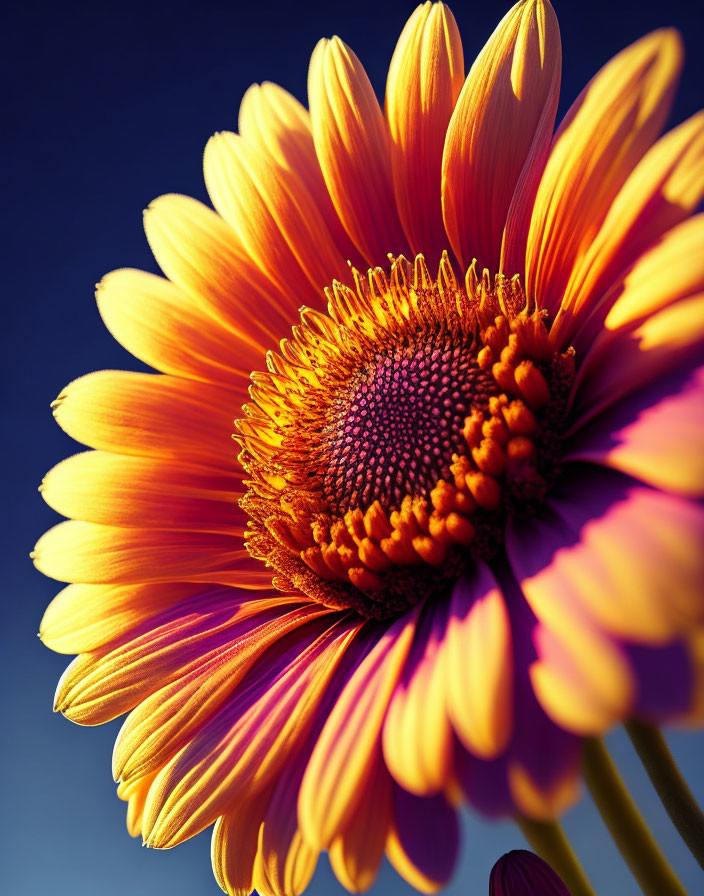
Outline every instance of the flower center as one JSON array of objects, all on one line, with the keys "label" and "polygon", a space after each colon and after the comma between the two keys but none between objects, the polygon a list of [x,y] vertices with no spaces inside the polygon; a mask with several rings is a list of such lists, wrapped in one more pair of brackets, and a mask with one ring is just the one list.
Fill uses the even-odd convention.
[{"label": "flower center", "polygon": [[328,502],[342,512],[351,507],[369,506],[377,499],[386,512],[399,506],[406,494],[427,497],[439,479],[448,479],[453,456],[466,447],[462,434],[463,423],[472,406],[498,391],[492,376],[477,366],[472,338],[458,333],[432,333],[407,336],[386,346],[360,365],[349,384],[343,383],[331,407],[326,435],[329,440],[329,463],[323,479],[323,491]]},{"label": "flower center", "polygon": [[446,256],[433,282],[420,255],[412,267],[404,258],[395,259],[389,278],[377,267],[364,280],[355,270],[355,291],[336,282],[328,292],[328,316],[304,308],[301,323],[282,344],[282,355],[268,354],[268,373],[253,374],[252,403],[245,406],[246,418],[238,422],[242,464],[251,476],[250,490],[241,503],[252,519],[247,532],[247,550],[275,570],[274,586],[298,589],[329,607],[353,609],[369,617],[389,618],[422,600],[444,594],[477,558],[490,559],[500,550],[508,517],[528,513],[542,500],[558,473],[561,423],[574,371],[573,352],[554,353],[540,312],[528,305],[517,278],[478,279],[472,267],[460,288]]}]

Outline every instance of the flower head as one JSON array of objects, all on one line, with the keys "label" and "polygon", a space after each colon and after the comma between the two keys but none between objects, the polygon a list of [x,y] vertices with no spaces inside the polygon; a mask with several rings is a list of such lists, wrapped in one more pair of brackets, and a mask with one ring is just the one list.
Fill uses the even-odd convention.
[{"label": "flower head", "polygon": [[528,850],[513,850],[501,857],[495,864],[491,871],[489,885],[489,896],[570,896],[566,886],[562,880],[546,862]]},{"label": "flower head", "polygon": [[679,38],[670,30],[651,33],[606,64],[576,101],[553,137],[562,57],[556,17],[547,0],[521,0],[504,18],[466,76],[458,27],[443,4],[420,5],[408,21],[392,58],[383,113],[359,60],[339,38],[319,42],[310,61],[309,111],[273,83],[252,87],[242,100],[238,134],[217,134],[205,149],[205,179],[215,211],[185,196],[162,196],[145,213],[146,234],[166,279],[130,269],[110,273],[98,287],[98,306],[111,333],[159,374],[102,371],[72,382],[56,401],[55,416],[67,432],[93,449],[60,463],[42,483],[45,500],[70,519],[46,533],[35,549],[37,567],[68,584],[47,609],[40,635],[54,649],[79,655],[59,682],[55,707],[80,724],[97,724],[128,712],[112,757],[131,832],[153,847],[171,847],[213,824],[213,867],[227,893],[294,894],[304,890],[323,849],[344,886],[358,891],[371,885],[384,852],[412,885],[430,891],[449,880],[458,849],[457,804],[462,797],[483,813],[551,817],[576,799],[581,736],[600,734],[624,717],[702,719],[703,530],[702,347],[704,336],[704,217],[692,215],[704,193],[704,115],[695,116],[660,139],[682,58]]}]

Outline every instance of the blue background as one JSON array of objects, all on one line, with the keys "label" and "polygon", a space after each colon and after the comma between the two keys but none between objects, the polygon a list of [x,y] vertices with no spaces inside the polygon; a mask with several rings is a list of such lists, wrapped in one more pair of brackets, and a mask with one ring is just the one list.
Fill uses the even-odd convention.
[{"label": "blue background", "polygon": [[[55,684],[68,659],[47,651],[35,637],[43,609],[60,587],[35,572],[27,555],[37,537],[57,520],[35,491],[40,479],[55,462],[78,448],[54,423],[48,406],[66,383],[88,371],[109,367],[140,369],[140,365],[114,342],[101,324],[92,296],[93,284],[108,270],[126,265],[156,270],[141,229],[141,210],[159,193],[176,191],[206,199],[200,164],[204,143],[214,130],[235,129],[239,99],[251,81],[276,80],[304,101],[308,57],[318,37],[338,33],[357,51],[381,96],[391,50],[414,3],[395,0],[357,0],[353,3],[234,3],[153,0],[149,2],[17,3],[3,21],[2,84],[10,102],[3,116],[2,176],[5,200],[2,219],[6,282],[3,292],[2,425],[4,429],[2,663],[0,885],[7,894],[90,896],[120,894],[214,895],[220,892],[210,872],[208,833],[167,853],[147,850],[128,837],[124,823],[125,805],[116,799],[110,773],[111,747],[119,722],[94,729],[83,729],[50,712]],[[671,122],[676,123],[699,109],[704,81],[702,5],[678,0],[667,2],[556,2],[562,30],[564,56],[561,113],[599,66],[630,41],[659,25],[677,25],[683,33],[690,53]],[[627,895],[639,892],[586,799],[564,819],[599,893]],[[523,844],[512,824],[492,825],[466,814],[462,858],[448,894],[486,894],[490,867],[502,852]],[[704,892],[704,879],[673,831],[623,734],[615,733],[608,743],[660,841],[691,892]],[[468,65],[507,9],[501,1],[451,4],[462,32]],[[674,752],[699,799],[704,798],[703,736],[679,733],[670,737]],[[313,894],[341,894],[324,857],[309,891]],[[372,893],[407,894],[412,891],[385,866]]]}]

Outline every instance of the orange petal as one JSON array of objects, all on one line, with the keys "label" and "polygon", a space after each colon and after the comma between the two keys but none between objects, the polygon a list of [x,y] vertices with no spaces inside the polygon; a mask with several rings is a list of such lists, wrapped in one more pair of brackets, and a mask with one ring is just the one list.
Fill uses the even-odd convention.
[{"label": "orange petal", "polygon": [[537,697],[548,716],[561,727],[582,736],[599,736],[630,715],[635,695],[635,682],[628,662],[614,642],[583,626],[562,631],[560,635],[543,626],[539,626],[534,636],[538,659],[530,668],[530,679]]},{"label": "orange petal", "polygon": [[327,848],[340,832],[353,813],[375,761],[383,722],[390,698],[396,686],[412,642],[418,615],[417,609],[398,620],[380,638],[352,675],[332,711],[314,749],[303,779],[299,801],[299,820],[306,840],[319,848]]},{"label": "orange petal", "polygon": [[32,554],[36,567],[46,575],[61,581],[95,584],[121,584],[159,582],[207,582],[248,587],[269,587],[272,575],[249,557],[240,537],[221,534],[175,531],[168,529],[119,528],[78,521],[66,521],[52,528],[39,540]]},{"label": "orange petal", "polygon": [[439,262],[443,250],[448,248],[444,229],[440,192],[442,158],[446,129],[464,80],[464,64],[461,40],[452,12],[442,3],[424,3],[414,11],[401,34],[389,67],[386,91],[386,111],[391,139],[391,155],[395,194],[401,220],[413,254],[423,253],[430,266]]},{"label": "orange petal", "polygon": [[290,296],[289,304],[298,308],[303,304],[323,307],[323,288],[346,274],[347,266],[332,240],[312,197],[302,185],[298,176],[268,160],[258,149],[236,134],[224,132],[211,137],[206,146],[204,157],[205,179],[213,204],[238,234],[246,251],[271,281]]},{"label": "orange petal", "polygon": [[204,590],[201,584],[166,583],[120,586],[72,584],[63,589],[49,604],[41,621],[39,634],[44,644],[56,652],[70,654],[83,653],[95,650],[168,607]]},{"label": "orange petal", "polygon": [[620,470],[656,487],[694,497],[704,497],[704,368],[700,367],[692,373],[670,377],[619,402],[584,427],[577,430],[566,446],[565,459],[589,461]]},{"label": "orange petal", "polygon": [[177,461],[124,456],[98,451],[88,451],[68,458],[57,465],[44,478],[40,490],[46,502],[59,513],[74,519],[111,526],[169,528],[243,535],[247,519],[237,502],[244,492],[241,474],[235,471],[229,474]]},{"label": "orange petal", "polygon": [[[520,578],[524,594],[539,620],[562,636],[596,627],[616,638],[654,645],[667,643],[703,617],[701,589],[704,578],[704,560],[697,545],[704,534],[704,515],[693,503],[634,483],[629,479],[601,470],[580,465],[565,470],[566,482],[544,512],[529,523],[513,523],[507,534],[507,551],[513,569]],[[624,563],[624,557],[636,557],[638,562]]]},{"label": "orange petal", "polygon": [[395,780],[408,791],[420,795],[440,792],[447,785],[452,765],[453,735],[447,714],[446,697],[447,676],[443,651],[443,641],[446,636],[447,616],[443,609],[438,608],[423,624],[423,630],[417,635],[401,681],[392,695],[384,724],[382,741],[385,760]]},{"label": "orange petal", "polygon": [[[278,290],[252,260],[233,229],[210,208],[190,197],[169,193],[154,200],[144,213],[144,227],[151,248],[162,270],[181,290],[234,334],[235,344],[232,348],[249,358],[260,359],[259,348],[263,344],[267,347],[289,332],[291,317],[298,306],[288,290]],[[268,310],[266,315],[253,316],[248,313],[255,303]]]},{"label": "orange petal", "polygon": [[494,759],[505,749],[513,730],[513,648],[511,626],[504,598],[496,582],[486,567],[482,565],[477,568],[476,580],[463,579],[454,587],[445,645],[446,681],[449,714],[454,728],[466,748],[481,759]]},{"label": "orange petal", "polygon": [[387,126],[370,82],[361,64],[353,52],[338,37],[318,42],[311,58],[308,80],[308,90],[312,129],[316,150],[327,186],[338,214],[348,234],[369,264],[387,266],[387,253],[401,254],[407,245],[400,222],[394,196]]},{"label": "orange petal", "polygon": [[351,892],[364,892],[374,883],[383,857],[392,819],[392,792],[391,779],[380,750],[378,752],[373,767],[356,809],[329,848],[329,857],[334,872],[345,888]]},{"label": "orange petal", "polygon": [[227,655],[227,649],[246,637],[251,630],[281,612],[277,605],[271,606],[269,601],[243,601],[242,594],[228,588],[198,595],[163,611],[99,650],[77,657],[65,671],[57,687],[54,709],[63,713],[75,723],[90,725],[101,724],[131,709],[142,700],[173,680],[180,679],[210,660]]},{"label": "orange petal", "polygon": [[448,127],[442,166],[442,197],[445,227],[455,253],[465,268],[475,256],[482,266],[498,272],[504,231],[511,207],[511,223],[505,252],[506,274],[521,273],[523,267],[522,252],[529,213],[550,140],[558,101],[561,64],[561,48],[558,24],[549,0],[521,0],[504,17],[474,63],[468,75]]},{"label": "orange petal", "polygon": [[[297,815],[297,800],[306,759],[310,754],[310,741],[301,752],[288,757],[287,768],[280,776],[275,786],[261,827],[258,852],[255,864],[253,882],[256,891],[263,896],[299,896],[307,887],[314,873],[318,858],[319,852],[306,843],[300,831]],[[315,730],[311,736],[315,738]]]},{"label": "orange petal", "polygon": [[98,285],[96,295],[99,311],[107,328],[124,347],[142,361],[163,372],[192,379],[221,383],[244,393],[250,371],[261,365],[266,350],[263,345],[247,346],[232,332],[169,281],[142,271],[121,268],[106,275]]},{"label": "orange petal", "polygon": [[117,794],[120,799],[126,800],[128,804],[126,821],[129,834],[133,837],[141,836],[144,807],[149,789],[154,779],[155,773],[136,780],[125,786],[120,784],[117,789]]},{"label": "orange petal", "polygon": [[128,780],[163,767],[188,740],[191,734],[216,712],[258,659],[272,645],[300,626],[329,612],[322,606],[313,604],[295,605],[290,597],[288,606],[280,599],[269,607],[267,601],[256,601],[263,609],[233,629],[231,641],[212,656],[142,700],[126,719],[119,733],[113,752],[113,774],[116,779]]},{"label": "orange petal", "polygon": [[641,160],[614,200],[600,229],[572,272],[559,312],[551,330],[551,338],[556,342],[567,344],[578,324],[580,315],[589,312],[622,272],[638,259],[643,251],[665,233],[691,215],[704,197],[704,112],[700,112],[659,140]]},{"label": "orange petal", "polygon": [[230,896],[249,896],[253,889],[253,873],[257,850],[261,823],[271,796],[271,789],[267,788],[246,802],[240,804],[234,809],[217,819],[213,831],[211,845],[211,858],[214,875],[222,890]]},{"label": "orange petal", "polygon": [[660,30],[646,36],[624,50],[603,67],[587,86],[568,112],[556,135],[536,197],[528,238],[526,265],[526,293],[553,313],[557,311],[572,271],[587,250],[603,222],[611,204],[633,170],[659,133],[668,115],[683,55],[679,37],[674,30]]},{"label": "orange petal", "polygon": [[704,215],[697,215],[674,228],[640,258],[613,289],[603,304],[608,311],[605,318],[600,309],[582,326],[575,339],[579,355],[581,342],[588,346],[579,366],[573,390],[570,434],[609,406],[648,383],[654,383],[689,358],[696,364],[704,332],[704,258]]},{"label": "orange petal", "polygon": [[[301,188],[307,191],[322,217],[326,228],[342,256],[360,268],[362,263],[361,258],[342,225],[327,188],[315,150],[308,111],[288,92],[274,83],[265,82],[260,85],[254,84],[245,92],[240,105],[238,127],[240,135],[262,155],[270,159],[291,176],[301,180]],[[343,271],[336,275],[342,277]]]},{"label": "orange petal", "polygon": [[209,825],[238,798],[243,799],[268,785],[275,777],[293,751],[303,744],[316,719],[318,709],[337,666],[358,629],[346,623],[339,623],[317,637],[321,627],[308,627],[306,636],[272,658],[269,669],[259,669],[256,677],[199,730],[158,775],[145,808],[145,840],[147,845],[168,848],[193,836]]},{"label": "orange petal", "polygon": [[91,447],[131,455],[142,455],[167,458],[230,470],[235,466],[237,450],[230,436],[234,431],[234,422],[245,396],[214,385],[165,376],[123,371],[99,371],[81,377],[68,385],[52,405],[54,416],[64,431],[74,439]]}]

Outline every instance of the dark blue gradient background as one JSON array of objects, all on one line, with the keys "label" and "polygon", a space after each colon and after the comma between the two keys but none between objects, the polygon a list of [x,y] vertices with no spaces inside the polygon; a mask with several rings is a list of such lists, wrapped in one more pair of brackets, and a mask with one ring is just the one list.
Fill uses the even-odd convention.
[{"label": "dark blue gradient background", "polygon": [[[60,587],[36,573],[26,555],[39,535],[57,520],[35,491],[44,473],[56,462],[79,448],[55,426],[48,406],[65,384],[85,372],[105,368],[141,368],[104,330],[93,300],[93,284],[110,269],[127,266],[156,270],[141,229],[141,210],[158,194],[175,190],[207,200],[202,180],[200,154],[213,131],[235,128],[239,99],[251,81],[275,80],[304,100],[309,53],[320,36],[338,33],[357,51],[381,96],[394,43],[414,3],[397,0],[357,0],[353,3],[215,2],[40,2],[14,3],[2,22],[3,95],[10,99],[3,117],[3,269],[10,276],[3,291],[2,422],[4,430],[2,663],[0,889],[8,895],[94,896],[216,894],[220,891],[211,875],[207,832],[168,854],[147,850],[128,837],[124,822],[125,805],[116,799],[110,773],[111,748],[119,723],[84,730],[51,713],[54,686],[68,659],[47,651],[35,637],[43,609]],[[671,122],[676,123],[699,109],[704,81],[701,4],[674,0],[667,3],[557,0],[564,46],[562,113],[591,75],[615,52],[654,26],[675,25],[683,32],[690,53]],[[600,894],[635,894],[638,890],[586,799],[564,819]],[[523,843],[512,824],[489,824],[467,813],[462,858],[448,894],[485,894],[490,866],[500,854]],[[704,879],[670,826],[626,739],[619,732],[609,739],[615,756],[660,841],[692,893],[704,892]],[[453,4],[469,64],[508,7],[500,0]],[[678,733],[671,736],[674,751],[697,795],[704,798],[703,736]],[[316,895],[342,893],[324,858],[309,891]],[[411,890],[385,865],[373,893],[408,894]]]}]

